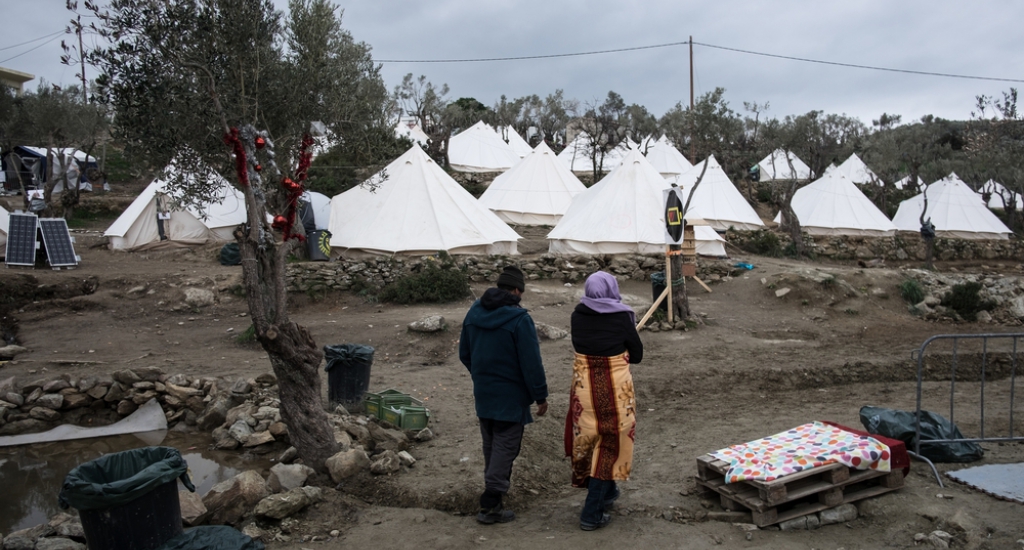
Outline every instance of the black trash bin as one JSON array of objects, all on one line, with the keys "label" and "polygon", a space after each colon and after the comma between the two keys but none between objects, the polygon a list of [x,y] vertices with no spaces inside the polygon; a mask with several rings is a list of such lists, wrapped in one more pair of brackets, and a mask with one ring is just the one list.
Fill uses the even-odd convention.
[{"label": "black trash bin", "polygon": [[370,373],[375,349],[369,345],[351,344],[324,346],[326,364],[325,369],[328,373],[329,396],[329,402],[334,405],[340,404],[350,411],[361,411],[363,406],[363,397],[369,386]]},{"label": "black trash bin", "polygon": [[103,456],[74,468],[66,477],[59,495],[59,503],[62,509],[73,507],[78,510],[88,546],[92,550],[153,550],[183,532],[177,484],[179,478],[187,489],[194,492],[195,488],[188,475],[186,462],[178,450],[170,447],[146,447]]},{"label": "black trash bin", "polygon": [[[665,272],[654,272],[650,275],[652,286],[652,300],[657,300],[664,291],[666,287],[666,279]],[[668,310],[668,302],[667,298],[659,304],[658,309],[667,312]]]}]

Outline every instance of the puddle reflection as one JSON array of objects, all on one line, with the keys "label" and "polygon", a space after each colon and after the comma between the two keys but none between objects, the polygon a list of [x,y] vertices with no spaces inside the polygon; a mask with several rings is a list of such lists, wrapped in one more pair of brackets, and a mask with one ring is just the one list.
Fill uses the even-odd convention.
[{"label": "puddle reflection", "polygon": [[55,442],[0,449],[0,487],[4,488],[0,500],[0,533],[6,534],[42,523],[60,511],[57,500],[64,479],[70,469],[106,454],[153,445],[169,446],[179,449],[188,464],[190,474],[198,494],[203,495],[214,485],[247,469],[255,469],[264,473],[273,464],[262,457],[234,452],[209,450],[212,442],[208,436],[201,434],[184,434],[176,432],[152,432],[138,436],[128,435],[63,442]]}]

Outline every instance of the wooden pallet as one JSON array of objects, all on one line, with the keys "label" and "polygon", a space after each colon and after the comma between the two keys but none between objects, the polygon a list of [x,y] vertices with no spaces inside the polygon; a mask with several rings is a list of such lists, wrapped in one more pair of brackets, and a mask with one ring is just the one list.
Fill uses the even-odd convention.
[{"label": "wooden pallet", "polygon": [[708,455],[697,458],[697,473],[695,480],[698,486],[703,488],[707,497],[719,497],[723,509],[737,511],[750,510],[753,523],[762,527],[865,498],[879,495],[903,487],[903,471],[881,472],[870,470],[851,470],[844,465],[836,463],[809,469],[768,482],[760,481],[743,481],[729,484],[725,483],[725,475],[729,465]]}]

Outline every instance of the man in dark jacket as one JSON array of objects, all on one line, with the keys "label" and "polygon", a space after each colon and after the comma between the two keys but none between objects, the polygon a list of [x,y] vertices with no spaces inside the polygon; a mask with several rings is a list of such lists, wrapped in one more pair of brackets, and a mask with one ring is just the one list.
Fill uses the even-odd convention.
[{"label": "man in dark jacket", "polygon": [[543,416],[547,410],[547,386],[535,326],[527,311],[519,305],[525,286],[523,271],[510,265],[499,275],[496,288],[490,288],[471,307],[464,320],[459,345],[460,359],[471,373],[474,389],[475,406],[481,429],[485,467],[485,490],[481,498],[477,520],[483,524],[504,523],[514,520],[514,512],[502,508],[502,498],[509,488],[513,462],[519,454],[525,425],[531,422],[530,405],[537,402],[537,416]]}]

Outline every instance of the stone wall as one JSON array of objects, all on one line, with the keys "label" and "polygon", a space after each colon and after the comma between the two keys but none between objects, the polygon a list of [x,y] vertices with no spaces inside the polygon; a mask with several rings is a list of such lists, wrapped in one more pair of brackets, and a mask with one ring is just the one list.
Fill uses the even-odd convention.
[{"label": "stone wall", "polygon": [[[804,234],[804,244],[813,257],[837,260],[861,260],[882,259],[892,261],[924,261],[926,254],[926,242],[916,233],[901,232],[893,237],[811,236]],[[937,238],[935,242],[934,259],[942,261],[967,260],[1002,260],[1018,262],[1024,261],[1024,242],[1015,238],[1007,240],[976,240]],[[759,231],[728,231],[724,237],[730,244],[752,253],[765,253],[775,237],[779,251],[791,246],[791,239],[787,233],[777,231],[763,230]]]},{"label": "stone wall", "polygon": [[[664,255],[640,255],[560,256],[545,254],[535,257],[475,256],[458,256],[453,258],[457,269],[465,269],[470,280],[475,283],[494,282],[504,266],[512,264],[521,268],[529,280],[553,280],[563,283],[582,283],[588,275],[599,270],[606,270],[625,280],[649,280],[652,272],[664,271]],[[286,272],[291,292],[322,292],[332,290],[359,291],[365,289],[375,291],[402,277],[422,271],[427,263],[439,261],[433,257],[382,257],[365,260],[343,260],[328,262],[304,262],[288,264]],[[735,275],[740,271],[733,269],[729,261],[699,258],[698,263],[698,277],[710,284]]]}]

